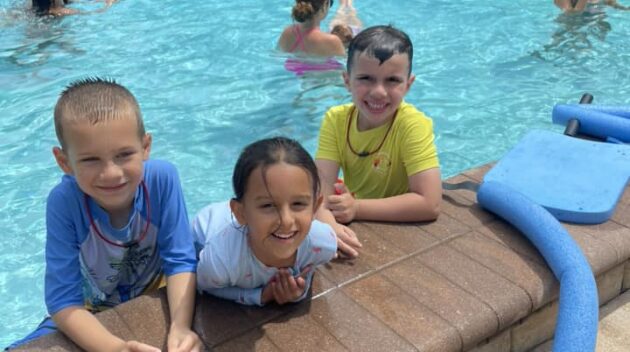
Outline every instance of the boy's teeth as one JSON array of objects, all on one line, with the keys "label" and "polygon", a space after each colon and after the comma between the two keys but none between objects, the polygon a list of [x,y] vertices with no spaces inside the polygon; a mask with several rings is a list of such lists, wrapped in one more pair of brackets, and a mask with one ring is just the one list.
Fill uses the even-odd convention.
[{"label": "boy's teeth", "polygon": [[385,104],[379,104],[369,103],[368,101],[368,105],[370,108],[377,109],[381,109],[385,107]]}]

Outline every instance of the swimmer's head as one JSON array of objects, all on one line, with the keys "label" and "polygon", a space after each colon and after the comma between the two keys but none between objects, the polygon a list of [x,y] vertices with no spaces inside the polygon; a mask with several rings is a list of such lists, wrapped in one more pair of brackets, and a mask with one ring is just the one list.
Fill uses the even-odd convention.
[{"label": "swimmer's head", "polygon": [[51,8],[63,7],[63,5],[68,3],[68,0],[32,0],[32,8],[34,12],[38,15],[48,15]]},{"label": "swimmer's head", "polygon": [[340,38],[345,48],[346,47],[347,48],[353,37],[353,33],[351,29],[348,25],[347,25],[338,24],[333,27],[331,34],[335,35]]},{"label": "swimmer's head", "polygon": [[292,10],[292,18],[296,21],[301,23],[312,20],[317,15],[322,12],[326,13],[332,4],[332,0],[297,0]]},{"label": "swimmer's head", "polygon": [[380,65],[396,54],[407,54],[409,62],[409,76],[411,73],[413,54],[413,45],[408,35],[402,31],[397,29],[390,25],[381,25],[367,28],[363,30],[352,39],[348,47],[347,68],[347,72],[350,73],[355,58],[363,53],[380,61]]}]

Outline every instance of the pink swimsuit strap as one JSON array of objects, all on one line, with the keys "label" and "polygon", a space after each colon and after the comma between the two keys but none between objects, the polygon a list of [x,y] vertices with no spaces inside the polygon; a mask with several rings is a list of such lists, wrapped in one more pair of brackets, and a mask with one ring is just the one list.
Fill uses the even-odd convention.
[{"label": "pink swimsuit strap", "polygon": [[303,33],[301,32],[298,24],[297,24],[292,27],[292,28],[295,35],[296,39],[294,43],[291,47],[288,52],[293,52],[299,47],[301,51],[305,51],[304,42],[304,38],[308,33],[314,29],[315,28],[312,28],[308,30]]}]

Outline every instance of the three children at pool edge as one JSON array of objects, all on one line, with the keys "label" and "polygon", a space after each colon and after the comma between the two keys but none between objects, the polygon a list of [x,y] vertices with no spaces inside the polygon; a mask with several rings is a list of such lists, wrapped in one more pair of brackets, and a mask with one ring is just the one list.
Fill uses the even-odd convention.
[{"label": "three children at pool edge", "polygon": [[[55,326],[85,350],[156,351],[155,347],[136,341],[125,341],[109,332],[92,314],[166,285],[171,320],[167,343],[169,351],[199,351],[203,345],[191,328],[196,286],[201,291],[248,305],[283,304],[306,299],[316,267],[338,256],[357,258],[362,243],[347,224],[354,220],[405,222],[436,220],[440,210],[441,190],[440,173],[431,120],[403,99],[416,77],[412,73],[413,46],[407,34],[390,26],[376,26],[363,30],[350,42],[344,82],[352,97],[352,103],[329,108],[323,119],[315,161],[297,141],[282,137],[259,140],[245,147],[239,157],[233,175],[234,197],[228,202],[211,204],[200,211],[190,227],[178,173],[171,163],[149,159],[152,137],[146,133],[138,104],[130,91],[112,81],[96,78],[77,81],[64,90],[55,107],[55,127],[60,145],[52,151],[65,176],[49,194],[47,206],[46,279],[45,291],[47,308],[52,318],[44,321],[36,331],[20,343],[54,330]],[[340,168],[344,176],[343,184],[337,179]]]}]

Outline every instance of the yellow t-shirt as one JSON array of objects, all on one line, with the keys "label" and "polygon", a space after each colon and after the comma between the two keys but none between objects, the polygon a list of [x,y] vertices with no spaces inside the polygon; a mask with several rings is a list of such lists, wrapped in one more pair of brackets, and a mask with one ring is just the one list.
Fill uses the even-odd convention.
[{"label": "yellow t-shirt", "polygon": [[[337,162],[343,172],[344,180],[350,191],[354,192],[357,198],[368,199],[385,198],[409,192],[408,177],[425,170],[440,167],[434,142],[432,120],[416,109],[413,105],[402,102],[390,131],[385,138],[390,123],[363,132],[357,130],[357,109],[352,109],[353,103],[334,107],[327,111],[321,125],[316,159],[323,159]],[[364,157],[360,157],[353,153],[347,143],[348,118],[352,119],[348,136],[352,147],[358,153],[375,151],[383,140],[382,147],[374,154]],[[354,110],[353,117],[348,115]]]}]

